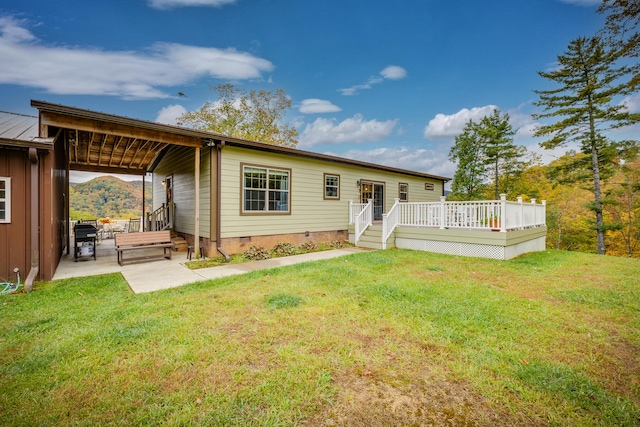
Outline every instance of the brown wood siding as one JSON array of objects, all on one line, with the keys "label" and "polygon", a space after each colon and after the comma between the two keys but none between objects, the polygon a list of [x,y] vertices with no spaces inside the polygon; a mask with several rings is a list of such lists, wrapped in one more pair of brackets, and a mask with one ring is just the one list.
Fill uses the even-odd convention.
[{"label": "brown wood siding", "polygon": [[67,233],[66,210],[66,180],[65,151],[63,142],[56,142],[55,152],[45,152],[39,151],[40,203],[40,265],[39,280],[51,280],[56,270],[66,244]]},{"label": "brown wood siding", "polygon": [[14,268],[18,268],[23,281],[29,272],[30,262],[29,248],[30,244],[30,229],[29,225],[30,211],[30,199],[29,195],[30,185],[30,164],[27,150],[16,150],[0,147],[0,177],[11,177],[11,224],[0,224],[0,281],[10,280],[15,281]]},{"label": "brown wood siding", "polygon": [[[56,195],[54,202],[52,214],[53,222],[54,226],[52,231],[54,246],[51,261],[51,276],[52,278],[68,243],[69,230],[68,217],[68,192],[67,187],[68,175],[66,161],[66,154],[65,145],[61,139],[55,143],[53,172],[52,193]],[[49,281],[49,278],[44,279]]]}]

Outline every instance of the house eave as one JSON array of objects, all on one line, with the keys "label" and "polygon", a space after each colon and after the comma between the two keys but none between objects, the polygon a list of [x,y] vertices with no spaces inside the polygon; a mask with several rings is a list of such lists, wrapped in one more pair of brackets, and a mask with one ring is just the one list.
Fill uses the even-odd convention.
[{"label": "house eave", "polygon": [[[224,141],[228,145],[255,150],[299,157],[341,164],[367,168],[445,182],[451,181],[451,178],[366,162],[330,155],[318,153],[292,148],[271,145],[259,142],[229,137],[214,133],[131,118],[56,104],[36,100],[32,100],[30,105],[45,113],[68,115],[126,126],[136,127],[153,131],[166,133],[200,140],[199,144],[188,143],[173,143],[169,145],[207,145],[211,141]],[[154,169],[151,164],[149,169]]]}]

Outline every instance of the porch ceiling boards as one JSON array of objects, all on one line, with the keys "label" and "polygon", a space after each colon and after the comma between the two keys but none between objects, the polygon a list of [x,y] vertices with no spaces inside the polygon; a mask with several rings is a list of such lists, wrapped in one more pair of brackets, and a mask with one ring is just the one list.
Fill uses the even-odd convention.
[{"label": "porch ceiling boards", "polygon": [[168,143],[137,137],[129,137],[107,133],[84,131],[76,129],[65,129],[64,137],[69,147],[68,156],[70,170],[89,171],[102,171],[144,174],[153,160],[162,149],[169,145]]},{"label": "porch ceiling boards", "polygon": [[170,145],[177,145],[193,147],[201,147],[203,143],[201,135],[183,129],[157,123],[117,116],[37,101],[32,101],[32,105],[40,110],[40,135],[60,134],[66,147],[70,170],[96,172],[144,175],[155,158],[163,149]]}]

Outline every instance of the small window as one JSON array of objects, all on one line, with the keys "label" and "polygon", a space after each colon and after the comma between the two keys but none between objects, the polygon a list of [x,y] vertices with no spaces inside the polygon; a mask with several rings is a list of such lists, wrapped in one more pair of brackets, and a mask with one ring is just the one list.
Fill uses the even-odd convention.
[{"label": "small window", "polygon": [[339,200],[340,198],[340,188],[339,190],[340,176],[338,175],[328,174],[324,174],[324,199],[328,199]]},{"label": "small window", "polygon": [[7,177],[0,177],[0,223],[10,223],[11,221],[11,178]]},{"label": "small window", "polygon": [[408,202],[408,191],[409,185],[405,183],[400,183],[399,186],[399,200],[402,202]]},{"label": "small window", "polygon": [[243,166],[243,192],[242,211],[246,213],[256,213],[260,212],[271,213],[289,213],[289,193],[290,171],[260,167],[248,166]]}]

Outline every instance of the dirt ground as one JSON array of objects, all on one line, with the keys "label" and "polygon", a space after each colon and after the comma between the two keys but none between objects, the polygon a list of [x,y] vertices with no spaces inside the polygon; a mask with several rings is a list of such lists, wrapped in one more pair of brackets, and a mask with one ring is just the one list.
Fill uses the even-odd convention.
[{"label": "dirt ground", "polygon": [[529,426],[537,424],[535,420],[524,420],[508,415],[506,411],[499,411],[491,407],[483,397],[474,393],[462,383],[449,382],[442,379],[426,378],[407,385],[393,385],[386,381],[379,380],[373,374],[361,376],[346,376],[338,380],[338,392],[333,402],[327,404],[312,417],[306,421],[303,425],[328,427],[339,426],[363,427],[402,426],[509,426],[525,425]]}]

